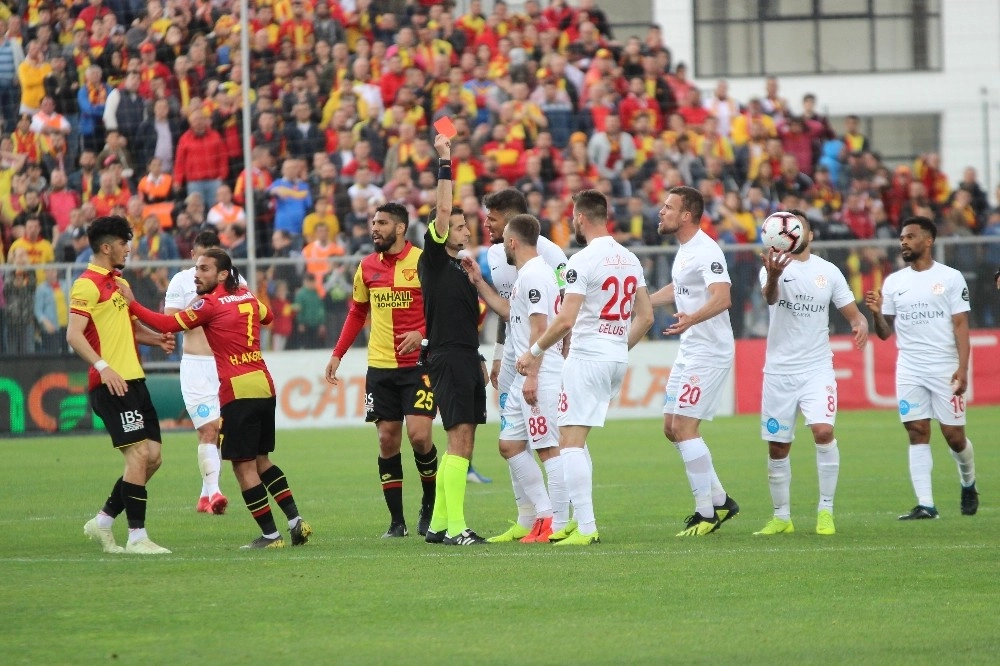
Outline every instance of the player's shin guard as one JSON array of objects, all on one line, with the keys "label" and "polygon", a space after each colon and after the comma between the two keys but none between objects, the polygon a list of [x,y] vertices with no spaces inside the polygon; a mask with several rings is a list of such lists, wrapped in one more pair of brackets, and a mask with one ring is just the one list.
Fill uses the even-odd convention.
[{"label": "player's shin guard", "polygon": [[565,480],[564,467],[564,462],[561,455],[556,455],[544,461],[547,479],[548,492],[553,508],[553,531],[559,531],[567,525],[569,520],[569,495]]},{"label": "player's shin guard", "polygon": [[976,481],[974,455],[973,446],[971,440],[965,439],[965,448],[960,452],[951,451],[952,456],[957,465],[961,483],[963,487],[971,486]]},{"label": "player's shin guard", "polygon": [[597,531],[592,495],[592,470],[588,461],[588,457],[582,448],[574,447],[561,448],[560,456],[563,460],[564,475],[570,501],[573,505],[575,518],[579,525],[579,530],[583,535],[591,534]]},{"label": "player's shin guard", "polygon": [[277,530],[269,504],[267,491],[263,483],[241,492],[248,510],[251,514],[259,526],[263,535],[267,536],[276,534]]},{"label": "player's shin guard", "polygon": [[709,450],[701,437],[676,443],[676,447],[680,454],[687,474],[694,498],[696,511],[705,518],[711,518],[715,513],[712,498],[712,476],[713,470]]},{"label": "player's shin guard", "polygon": [[837,439],[833,439],[829,444],[816,444],[816,455],[820,497],[819,501],[818,510],[833,511],[834,497],[839,477],[840,457]]},{"label": "player's shin guard", "polygon": [[[122,513],[125,509],[125,505],[122,487],[124,482],[122,477],[119,477],[114,486],[101,511],[108,516],[113,519]],[[102,525],[102,527],[106,527],[110,525]]]},{"label": "player's shin guard", "polygon": [[784,520],[790,520],[790,492],[791,472],[790,459],[788,457],[781,459],[768,459],[768,477],[770,492],[774,509],[774,517]]},{"label": "player's shin guard", "polygon": [[919,444],[912,444],[908,447],[909,453],[909,463],[911,480],[918,504],[925,507],[934,507],[932,487],[932,477],[933,461],[929,442]]},{"label": "player's shin guard", "polygon": [[288,519],[291,520],[299,516],[299,514],[286,478],[281,469],[277,465],[273,465],[260,475],[261,480],[268,493],[273,497]]},{"label": "player's shin guard", "polygon": [[425,454],[421,454],[414,451],[414,459],[417,470],[420,476],[422,487],[422,504],[425,506],[433,506],[436,495],[436,482],[438,470],[438,453],[436,447],[432,445],[429,451]]},{"label": "player's shin guard", "polygon": [[205,497],[210,497],[215,494],[220,492],[219,483],[219,477],[221,466],[221,461],[218,447],[215,442],[201,442],[198,446],[198,461],[203,480],[203,485],[201,495]]},{"label": "player's shin guard", "polygon": [[147,500],[147,492],[145,486],[122,481],[121,485],[122,499],[128,523],[129,529],[140,529],[144,528]]},{"label": "player's shin guard", "polygon": [[402,457],[400,453],[390,458],[378,457],[378,467],[382,490],[387,507],[390,513],[392,525],[405,523],[403,508],[403,480]]}]

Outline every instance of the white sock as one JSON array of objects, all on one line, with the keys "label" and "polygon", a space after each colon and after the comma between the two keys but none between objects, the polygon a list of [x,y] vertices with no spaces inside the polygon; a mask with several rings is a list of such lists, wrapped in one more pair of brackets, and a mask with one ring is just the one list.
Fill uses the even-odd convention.
[{"label": "white sock", "polygon": [[710,460],[712,467],[711,490],[713,505],[717,507],[722,506],[726,500],[727,494],[714,468],[714,461],[709,453]]},{"label": "white sock", "polygon": [[561,450],[560,457],[564,458],[563,465],[565,480],[570,500],[574,507],[575,517],[578,523],[578,531],[583,535],[593,534],[597,530],[592,498],[592,471],[583,448],[569,447]]},{"label": "white sock", "polygon": [[962,452],[951,451],[952,457],[957,462],[961,485],[965,487],[973,485],[976,479],[975,472],[974,454],[972,442],[966,438],[966,445]]},{"label": "white sock", "polygon": [[140,528],[136,529],[129,529],[128,542],[131,543],[135,543],[143,539],[147,538],[147,533],[145,528]]},{"label": "white sock", "polygon": [[[295,517],[294,518],[287,520],[289,529],[291,529],[295,527],[301,519],[300,515]],[[269,535],[266,535],[270,537],[268,538],[274,538]]]},{"label": "white sock", "polygon": [[933,463],[930,446],[927,442],[920,444],[910,444],[909,449],[909,463],[911,479],[919,506],[934,507],[934,503],[932,491],[932,475]]},{"label": "white sock", "polygon": [[280,533],[276,531],[268,534],[263,534],[264,537],[270,539],[275,539],[279,537]]},{"label": "white sock", "polygon": [[700,437],[679,442],[675,445],[681,456],[694,497],[696,511],[704,517],[711,518],[714,514],[714,507],[712,497],[712,466],[710,453],[703,439]]},{"label": "white sock", "polygon": [[96,522],[98,527],[103,529],[112,527],[114,522],[114,518],[107,514],[101,511],[96,514]]},{"label": "white sock", "polygon": [[206,496],[210,497],[215,494],[220,492],[219,485],[219,478],[221,465],[221,461],[218,446],[214,443],[203,443],[198,444],[198,460],[203,479],[202,496]]},{"label": "white sock", "polygon": [[554,532],[564,528],[569,522],[569,495],[565,480],[563,460],[559,454],[544,461],[548,491],[553,510],[553,519],[552,528]]},{"label": "white sock", "polygon": [[791,474],[790,459],[787,457],[783,459],[768,459],[768,477],[770,492],[774,509],[774,517],[784,520],[790,520],[790,490]]},{"label": "white sock", "polygon": [[585,443],[583,449],[586,459],[588,465],[592,473],[593,470],[593,464],[591,454],[589,450],[589,446]]},{"label": "white sock", "polygon": [[839,476],[840,457],[837,439],[833,439],[829,444],[816,444],[816,456],[820,498],[817,511],[826,510],[832,512],[835,493]]},{"label": "white sock", "polygon": [[532,527],[536,513],[534,504],[530,501],[515,473],[513,466],[509,464],[509,470],[515,502],[518,510],[518,515],[517,524],[522,527],[528,529]]},{"label": "white sock", "polygon": [[535,506],[536,514],[534,518],[552,517],[552,505],[546,488],[543,474],[533,455],[530,450],[526,450],[507,460],[512,471],[517,477],[529,500]]}]

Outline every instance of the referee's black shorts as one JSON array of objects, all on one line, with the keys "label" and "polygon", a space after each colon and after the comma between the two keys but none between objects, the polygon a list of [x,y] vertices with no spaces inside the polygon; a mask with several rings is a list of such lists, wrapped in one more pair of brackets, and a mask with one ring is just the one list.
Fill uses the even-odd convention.
[{"label": "referee's black shorts", "polygon": [[366,377],[366,422],[393,421],[403,421],[405,416],[416,415],[434,418],[437,412],[435,397],[427,369],[419,366],[404,368],[369,368]]},{"label": "referee's black shorts", "polygon": [[458,424],[482,424],[486,422],[486,389],[478,350],[447,350],[430,353],[429,366],[431,380],[444,428],[449,429]]},{"label": "referee's black shorts", "polygon": [[219,439],[222,459],[230,461],[243,461],[254,460],[257,456],[266,455],[275,450],[275,419],[276,397],[269,398],[246,398],[234,400],[222,406],[220,412],[220,432]]},{"label": "referee's black shorts", "polygon": [[95,414],[101,418],[111,437],[114,448],[118,449],[147,440],[161,442],[159,419],[143,378],[126,381],[128,388],[124,396],[115,396],[104,384],[90,391],[89,397],[91,406]]}]

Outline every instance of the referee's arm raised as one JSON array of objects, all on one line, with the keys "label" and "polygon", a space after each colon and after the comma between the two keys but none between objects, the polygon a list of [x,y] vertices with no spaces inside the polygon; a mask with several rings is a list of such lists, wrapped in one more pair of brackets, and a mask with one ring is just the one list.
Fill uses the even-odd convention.
[{"label": "referee's arm raised", "polygon": [[431,236],[436,242],[444,243],[449,233],[450,225],[450,220],[453,204],[453,189],[451,165],[451,140],[443,134],[436,134],[434,145],[440,159],[438,176],[436,202],[436,216],[432,223]]}]

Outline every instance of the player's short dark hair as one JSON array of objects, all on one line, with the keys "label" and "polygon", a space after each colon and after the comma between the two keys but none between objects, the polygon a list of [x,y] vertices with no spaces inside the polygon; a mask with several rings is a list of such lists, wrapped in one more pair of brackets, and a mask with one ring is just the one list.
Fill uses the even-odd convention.
[{"label": "player's short dark hair", "polygon": [[528,207],[526,198],[520,190],[513,188],[506,188],[497,192],[490,193],[483,197],[483,206],[489,210],[498,212],[505,217],[508,215],[518,215],[528,213]]},{"label": "player's short dark hair", "polygon": [[236,292],[240,285],[239,280],[239,273],[235,266],[232,264],[232,260],[228,253],[220,247],[216,247],[207,249],[203,256],[214,260],[218,271],[228,271],[228,275],[224,283],[227,290],[231,293]]},{"label": "player's short dark hair", "polygon": [[796,208],[792,208],[786,211],[797,217],[804,223],[807,230],[812,228],[805,212],[800,209]]},{"label": "player's short dark hair", "polygon": [[213,229],[207,229],[198,233],[193,242],[193,246],[206,249],[211,248],[221,247],[221,242],[217,232]]},{"label": "player's short dark hair", "polygon": [[387,202],[377,207],[375,212],[383,212],[394,218],[396,222],[404,224],[404,227],[408,229],[409,221],[409,213],[405,206],[396,202]]},{"label": "player's short dark hair", "polygon": [[592,223],[606,223],[608,216],[608,203],[607,199],[603,193],[595,189],[586,189],[575,194],[572,198],[576,212],[580,214]]},{"label": "player's short dark hair", "polygon": [[518,214],[511,219],[508,223],[512,233],[517,235],[520,240],[531,246],[536,246],[540,232],[540,224],[538,220],[535,216],[528,214]]},{"label": "player's short dark hair", "polygon": [[120,239],[126,242],[130,241],[133,236],[131,225],[125,217],[119,216],[102,216],[93,220],[88,227],[88,239],[90,246],[94,253],[98,253],[101,245],[115,239]]},{"label": "player's short dark hair", "polygon": [[693,219],[699,223],[704,212],[704,198],[700,191],[694,188],[687,186],[677,186],[670,189],[667,194],[676,194],[681,200],[681,212],[691,212]]},{"label": "player's short dark hair", "polygon": [[935,223],[929,218],[922,216],[913,216],[904,220],[899,228],[901,229],[909,225],[916,225],[931,235],[932,239],[936,239],[937,233],[937,228]]}]

